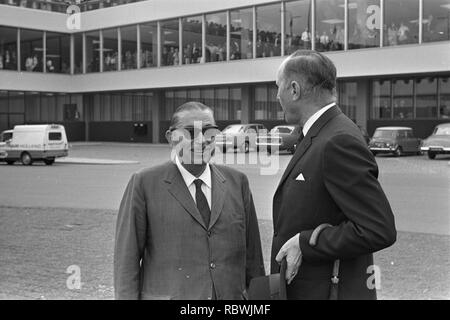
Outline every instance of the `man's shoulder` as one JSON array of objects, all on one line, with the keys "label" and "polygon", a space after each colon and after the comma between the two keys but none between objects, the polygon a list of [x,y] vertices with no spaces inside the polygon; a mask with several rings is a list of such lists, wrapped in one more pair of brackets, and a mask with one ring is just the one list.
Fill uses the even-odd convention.
[{"label": "man's shoulder", "polygon": [[217,164],[211,164],[212,170],[216,172],[219,176],[220,177],[224,178],[225,180],[230,179],[236,180],[237,179],[241,180],[243,179],[247,179],[246,175],[242,172],[236,169],[232,168],[228,166]]},{"label": "man's shoulder", "polygon": [[136,172],[134,175],[141,179],[154,178],[156,178],[165,175],[169,170],[173,170],[176,165],[172,162],[168,161],[166,162],[155,166],[143,168]]}]

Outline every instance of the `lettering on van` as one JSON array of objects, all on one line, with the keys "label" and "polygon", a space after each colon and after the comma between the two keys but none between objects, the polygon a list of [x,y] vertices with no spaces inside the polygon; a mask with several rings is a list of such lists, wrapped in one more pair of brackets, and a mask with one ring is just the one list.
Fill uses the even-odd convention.
[{"label": "lettering on van", "polygon": [[10,146],[11,148],[26,149],[30,149],[43,148],[43,145],[41,144],[11,144]]}]

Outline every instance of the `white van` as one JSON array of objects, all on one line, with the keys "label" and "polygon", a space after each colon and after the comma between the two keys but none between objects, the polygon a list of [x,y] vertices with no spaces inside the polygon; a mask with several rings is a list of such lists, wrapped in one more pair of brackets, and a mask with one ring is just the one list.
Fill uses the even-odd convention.
[{"label": "white van", "polygon": [[16,125],[13,130],[3,131],[0,136],[0,161],[5,161],[10,165],[19,160],[25,165],[30,165],[35,161],[43,161],[47,165],[52,165],[57,157],[63,157],[68,155],[68,143],[64,126],[55,124],[47,124],[45,125]]}]

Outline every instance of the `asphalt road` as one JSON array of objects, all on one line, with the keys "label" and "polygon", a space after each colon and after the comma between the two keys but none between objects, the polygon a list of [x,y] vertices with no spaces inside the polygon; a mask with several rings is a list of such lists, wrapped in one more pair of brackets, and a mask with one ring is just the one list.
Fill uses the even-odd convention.
[{"label": "asphalt road", "polygon": [[[94,165],[84,164],[56,163],[51,167],[38,163],[28,167],[17,164],[11,167],[0,163],[0,206],[54,208],[58,207],[96,209],[117,209],[125,187],[131,174],[143,168],[161,163],[169,159],[170,151],[166,145],[107,143],[81,143],[72,145],[69,157],[93,158],[137,161],[137,164]],[[450,157],[441,156],[434,160],[430,160],[425,156],[408,156],[397,158],[389,156],[376,156],[380,172],[379,179],[393,208],[398,231],[407,231],[450,235]],[[216,162],[220,163],[224,162],[247,174],[253,194],[258,218],[267,220],[271,219],[271,202],[273,194],[284,170],[291,158],[289,154],[274,155],[270,157],[253,151],[247,154],[227,152],[225,160],[223,153],[216,154]]]}]

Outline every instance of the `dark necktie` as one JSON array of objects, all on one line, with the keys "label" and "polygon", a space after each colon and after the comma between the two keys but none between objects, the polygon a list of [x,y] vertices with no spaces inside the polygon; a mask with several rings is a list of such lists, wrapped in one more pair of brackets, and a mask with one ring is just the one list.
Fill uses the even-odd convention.
[{"label": "dark necktie", "polygon": [[207,228],[208,228],[210,219],[210,214],[211,212],[205,195],[201,189],[203,182],[201,179],[197,179],[193,181],[196,187],[196,196],[195,194],[196,204],[198,209],[200,213],[201,214]]}]

